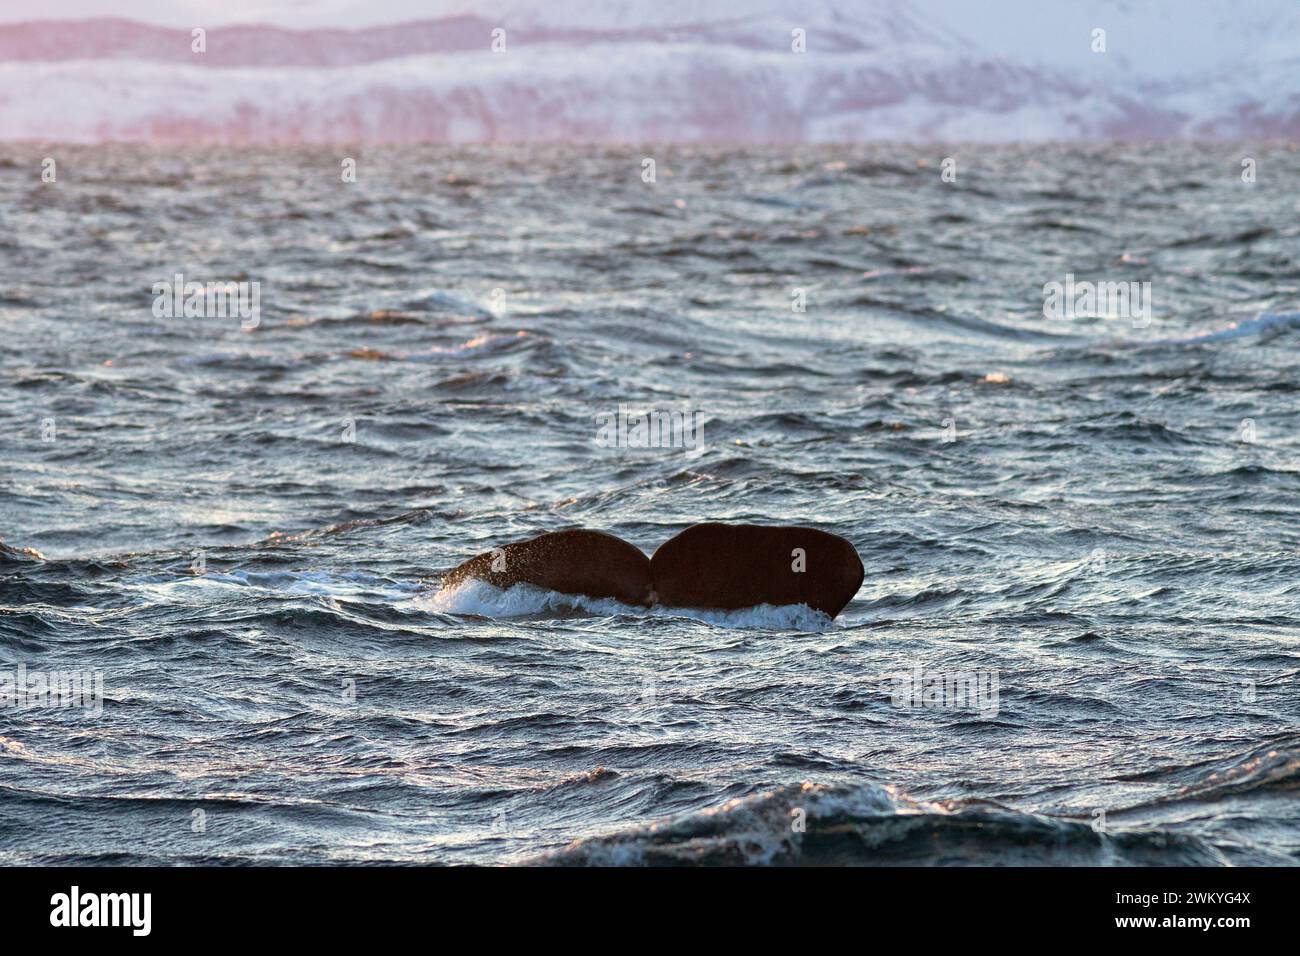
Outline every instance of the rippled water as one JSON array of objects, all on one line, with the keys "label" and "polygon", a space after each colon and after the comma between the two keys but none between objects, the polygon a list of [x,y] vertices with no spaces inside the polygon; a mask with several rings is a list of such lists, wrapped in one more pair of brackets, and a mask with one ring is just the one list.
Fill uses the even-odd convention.
[{"label": "rippled water", "polygon": [[[103,708],[0,707],[0,862],[681,861],[1292,863],[1300,852],[1300,558],[1299,554],[1300,153],[1293,147],[825,148],[776,151],[539,149],[194,151],[6,145],[0,152],[0,536],[13,551],[0,554],[0,667],[103,672]],[[496,544],[576,524],[615,533],[646,550],[704,519],[811,524],[850,538],[868,569],[860,594],[833,624],[798,611],[654,614],[533,594],[432,596],[440,572]],[[1153,322],[1045,319],[1042,285],[1069,274],[1096,281],[1152,281]],[[703,447],[614,450],[595,447],[596,417],[622,404],[703,411]],[[178,272],[195,281],[259,281],[262,321],[154,317],[152,286]],[[996,678],[996,706],[980,710],[900,706],[892,676],[916,669]],[[943,156],[958,157],[957,183],[940,181]],[[1241,156],[1257,159],[1258,182],[1241,182]],[[339,181],[344,155],[357,159],[357,183]],[[642,182],[642,157],[657,159],[657,182]],[[45,156],[57,160],[57,182],[39,180]]]}]

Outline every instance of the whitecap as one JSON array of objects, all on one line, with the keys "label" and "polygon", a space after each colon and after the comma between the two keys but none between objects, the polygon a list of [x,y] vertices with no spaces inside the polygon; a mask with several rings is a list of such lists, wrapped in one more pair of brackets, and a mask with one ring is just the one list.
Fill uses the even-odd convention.
[{"label": "whitecap", "polygon": [[495,618],[548,617],[569,615],[686,618],[726,628],[811,631],[820,631],[832,626],[832,620],[826,615],[803,604],[774,606],[766,604],[732,611],[661,607],[647,608],[629,605],[612,599],[565,594],[526,584],[518,584],[503,590],[481,580],[469,579],[455,586],[417,596],[411,603],[419,609],[437,613]]}]

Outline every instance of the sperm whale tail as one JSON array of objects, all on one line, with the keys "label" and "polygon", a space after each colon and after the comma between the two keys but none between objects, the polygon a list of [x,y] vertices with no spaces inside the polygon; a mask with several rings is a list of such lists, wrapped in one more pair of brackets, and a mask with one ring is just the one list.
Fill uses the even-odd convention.
[{"label": "sperm whale tail", "polygon": [[806,605],[834,618],[855,595],[864,578],[864,568],[852,544],[839,536],[811,528],[704,523],[690,527],[663,544],[649,559],[638,549],[616,537],[600,532],[577,529],[546,534],[480,554],[454,569],[444,578],[443,589],[454,588],[473,578],[503,589],[523,582],[562,593],[615,599],[625,604],[715,610],[734,610],[761,605]]}]

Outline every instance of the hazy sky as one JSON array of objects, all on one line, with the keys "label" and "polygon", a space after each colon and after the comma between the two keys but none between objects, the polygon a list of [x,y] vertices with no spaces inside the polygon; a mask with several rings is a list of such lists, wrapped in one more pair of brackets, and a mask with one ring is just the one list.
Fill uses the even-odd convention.
[{"label": "hazy sky", "polygon": [[283,26],[357,26],[419,19],[440,16],[445,11],[475,6],[472,0],[458,3],[454,0],[20,0],[0,5],[0,21],[13,21],[113,16],[172,26],[217,25],[235,22],[270,23]]},{"label": "hazy sky", "polygon": [[[257,22],[288,26],[358,26],[414,20],[481,8],[536,9],[545,23],[548,10],[559,6],[569,11],[587,4],[606,14],[612,8],[619,9],[624,20],[639,6],[650,12],[650,19],[660,19],[666,10],[676,7],[698,14],[713,6],[718,17],[740,17],[752,9],[797,13],[832,6],[849,13],[862,6],[862,0],[843,0],[839,3],[813,0],[727,0],[723,3],[695,0],[518,0],[17,0],[0,5],[0,22],[114,16],[173,26],[216,25],[235,22]],[[1029,17],[1034,10],[1050,4],[1086,9],[1106,6],[1114,0],[994,0],[983,4],[965,0],[903,0],[903,5],[935,12],[961,26],[989,21],[991,14],[1013,23]]]}]

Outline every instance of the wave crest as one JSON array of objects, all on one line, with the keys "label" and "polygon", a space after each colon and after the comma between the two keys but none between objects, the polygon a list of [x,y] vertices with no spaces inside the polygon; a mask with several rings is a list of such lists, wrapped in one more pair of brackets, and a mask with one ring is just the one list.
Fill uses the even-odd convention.
[{"label": "wave crest", "polygon": [[1017,811],[991,803],[950,806],[913,800],[886,786],[833,786],[805,783],[730,801],[713,809],[613,835],[580,840],[563,849],[525,862],[535,865],[747,865],[1141,865],[1223,865],[1225,861],[1216,850],[1196,838],[1163,831],[1098,833],[1088,823]]}]

